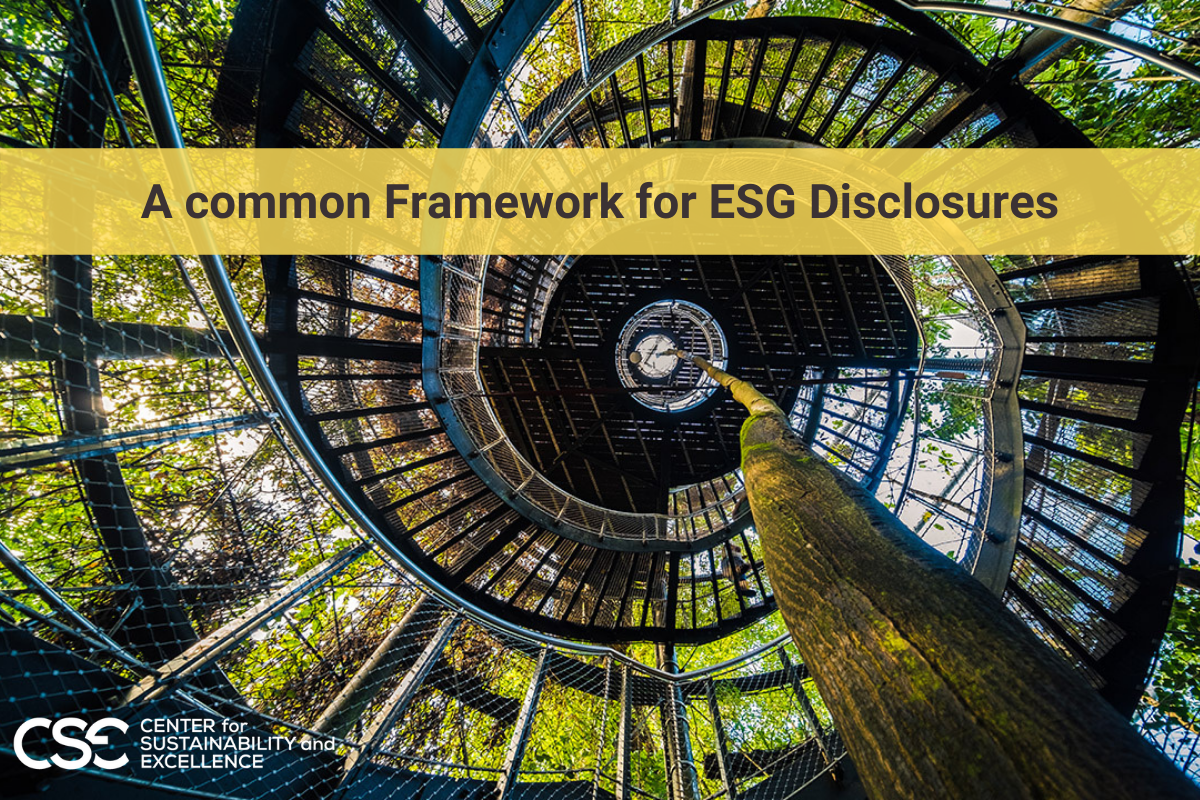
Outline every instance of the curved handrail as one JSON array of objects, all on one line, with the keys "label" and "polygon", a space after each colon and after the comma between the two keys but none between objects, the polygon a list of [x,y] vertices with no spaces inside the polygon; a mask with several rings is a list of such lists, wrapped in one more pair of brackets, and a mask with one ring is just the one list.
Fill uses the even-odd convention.
[{"label": "curved handrail", "polygon": [[927,2],[923,0],[898,0],[906,9],[928,13],[941,13],[973,15],[1024,23],[1119,51],[1143,59],[1192,82],[1200,83],[1200,67],[1124,37],[1074,21],[1016,10],[958,2]]},{"label": "curved handrail", "polygon": [[[755,657],[789,640],[786,634],[725,662],[689,672],[675,673],[652,668],[610,647],[578,643],[529,630],[491,613],[450,592],[397,547],[362,510],[335,476],[305,432],[271,371],[236,296],[235,290],[207,227],[202,222],[192,230],[198,250],[206,254],[198,256],[223,319],[247,370],[279,417],[279,422],[309,467],[347,515],[366,532],[377,546],[442,602],[477,623],[542,646],[554,647],[583,655],[607,657],[653,677],[672,682],[692,681]],[[121,33],[129,54],[156,142],[161,148],[184,149],[146,8],[140,0],[113,0]],[[188,193],[195,191],[195,182],[183,159],[170,162],[171,181]]]},{"label": "curved handrail", "polygon": [[[302,428],[272,373],[236,298],[236,294],[207,227],[200,223],[193,230],[198,250],[207,254],[198,256],[234,343],[255,383],[279,416],[280,423],[310,468],[341,509],[370,536],[376,545],[439,599],[478,623],[532,642],[585,655],[604,656],[623,663],[642,672],[672,682],[692,680],[747,660],[788,640],[786,635],[720,664],[684,673],[669,673],[645,665],[609,647],[582,644],[527,630],[452,594],[391,542],[341,485]],[[112,0],[120,30],[130,56],[156,142],[163,148],[180,149],[184,147],[172,106],[148,15],[140,0]],[[908,9],[929,12],[971,14],[1029,23],[1140,57],[1188,80],[1200,83],[1200,68],[1124,38],[1080,24],[1017,11],[949,2],[923,2],[908,0],[902,3]],[[183,162],[170,165],[172,181],[190,193],[195,183]]]}]

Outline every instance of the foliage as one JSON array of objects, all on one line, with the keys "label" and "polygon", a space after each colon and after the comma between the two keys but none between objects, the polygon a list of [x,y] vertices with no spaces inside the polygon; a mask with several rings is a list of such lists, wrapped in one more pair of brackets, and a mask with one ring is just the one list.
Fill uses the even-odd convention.
[{"label": "foliage", "polygon": [[[1200,671],[1200,591],[1181,589],[1174,602],[1170,620],[1152,682],[1139,708],[1138,722],[1146,735],[1161,746],[1179,767],[1200,783],[1200,687],[1197,683],[1197,675]],[[1191,566],[1197,566],[1197,561],[1190,559]]]},{"label": "foliage", "polygon": [[[260,429],[126,450],[117,457],[150,550],[179,590],[198,633],[206,633],[351,541],[343,521],[315,494],[274,437]],[[370,558],[268,625],[221,660],[228,676],[259,711],[308,725],[413,602],[414,590]],[[105,630],[117,623],[129,604],[81,498],[75,466],[64,462],[0,475],[0,539]],[[1038,77],[1032,87],[1105,146],[1196,146],[1200,141],[1200,88],[1083,46]],[[70,2],[3,0],[0,39],[0,135],[43,147],[51,141],[61,73],[80,48],[69,39]],[[218,359],[172,360],[158,358],[97,365],[112,432],[256,411],[241,387],[242,367]],[[192,146],[248,146],[254,131],[217,121],[211,111],[235,8],[225,0],[153,0],[149,6],[184,139]],[[94,317],[111,324],[148,323],[199,329],[206,324],[172,260],[158,257],[97,258]],[[432,688],[419,697],[407,727],[388,744],[411,756],[456,759],[475,778],[501,763],[509,729],[496,718]],[[584,699],[551,680],[525,768],[574,775],[596,761],[596,721],[607,713],[609,739],[598,747],[600,764],[611,770],[615,703]],[[1180,594],[1155,677],[1155,731],[1196,726],[1200,614],[1195,593]],[[61,434],[55,373],[47,362],[0,362],[0,436],[6,443]],[[771,750],[802,736],[794,698],[786,691],[742,694],[725,687],[717,698],[737,748]],[[513,101],[522,113],[532,108],[579,66],[573,4],[564,4],[528,50]],[[922,424],[931,436],[920,456],[950,475],[962,454],[931,440],[965,441],[979,433],[978,400],[966,389],[949,382],[921,386]],[[477,679],[496,697],[520,703],[530,672],[529,659],[476,631],[452,642],[454,679]],[[919,264],[918,297],[931,356],[958,357],[956,322],[971,310],[948,262],[931,258]],[[670,2],[588,1],[592,57],[667,14]],[[45,265],[40,259],[0,255],[0,306],[8,315],[45,315]],[[667,793],[658,710],[647,706],[635,714],[634,784],[651,795]],[[777,614],[708,646],[678,649],[683,670],[718,663],[766,643],[783,631]],[[1022,30],[973,17],[942,18],[986,61],[1012,51]],[[1136,20],[1190,40],[1178,53],[1195,58],[1196,10],[1178,0],[1153,0],[1138,8]],[[243,307],[262,328],[265,298],[258,259],[229,259]],[[1086,451],[1131,457],[1131,442],[1101,425],[1043,432],[1066,438]],[[841,0],[778,0],[771,13],[824,15],[879,22],[878,13]],[[380,405],[395,401],[391,384],[358,380],[352,398],[311,387],[306,397],[337,404]],[[337,321],[342,334],[404,340],[420,332],[355,312]],[[135,82],[113,86],[135,145],[152,143]],[[373,455],[378,470],[434,455],[449,444],[440,439]],[[1200,537],[1200,452],[1195,446],[1189,466],[1187,531]],[[449,463],[434,463],[406,474],[411,493],[452,476]],[[395,309],[419,310],[418,297],[379,282],[368,288]],[[690,701],[695,740],[711,753],[712,731],[702,700]],[[373,100],[359,70],[339,61],[339,73],[364,104]],[[4,589],[42,612],[49,610],[5,575]],[[665,80],[665,50],[655,50],[644,68]],[[654,646],[642,643],[623,647],[642,662],[655,662]],[[1094,489],[1102,497],[1129,495],[1120,479]],[[717,14],[734,19],[762,3],[744,2]],[[631,61],[616,73],[619,86],[631,85],[636,67]],[[301,371],[334,370],[330,363],[302,360]],[[416,523],[432,511],[405,508],[403,521]],[[123,145],[111,119],[104,135],[108,146]],[[425,97],[426,109],[444,119],[448,107]],[[383,419],[379,435],[402,434],[400,425]],[[728,616],[738,609],[729,592],[718,598]],[[19,616],[46,638],[66,643],[55,633]],[[771,53],[766,67],[781,70],[786,54]],[[748,85],[734,82],[728,100],[739,100]],[[498,590],[514,590],[518,577],[499,581]],[[669,111],[655,108],[655,123],[665,126]],[[1049,585],[1061,605],[1078,603]],[[1023,395],[1037,400],[1041,387],[1025,386]],[[432,501],[455,500],[457,489],[443,492]],[[404,500],[404,488],[392,487],[391,502]],[[1094,393],[1074,398],[1081,403],[1104,400]],[[431,143],[429,132],[405,141]]]}]

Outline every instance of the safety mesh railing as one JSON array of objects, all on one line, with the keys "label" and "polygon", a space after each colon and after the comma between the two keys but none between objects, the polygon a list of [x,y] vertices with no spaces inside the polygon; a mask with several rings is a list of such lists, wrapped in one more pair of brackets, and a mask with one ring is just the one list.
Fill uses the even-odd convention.
[{"label": "safety mesh railing", "polygon": [[[116,771],[90,765],[82,773],[199,796],[255,798],[287,792],[344,788],[377,796],[407,796],[418,786],[440,781],[458,788],[504,785],[555,797],[583,789],[666,797],[668,766],[661,709],[671,681],[634,665],[554,647],[539,674],[542,645],[465,620],[458,609],[423,596],[422,588],[374,550],[322,496],[240,378],[240,362],[221,350],[226,334],[206,323],[174,338],[212,349],[182,353],[142,340],[136,359],[111,352],[104,361],[77,360],[100,369],[99,404],[114,403],[101,454],[84,441],[59,442],[50,358],[73,359],[68,346],[41,354],[40,368],[47,377],[39,384],[14,379],[6,398],[8,434],[55,445],[31,464],[26,454],[5,453],[6,499],[0,538],[4,546],[1,692],[12,700],[0,722],[0,749],[15,755],[19,728],[27,719],[116,718],[130,726],[127,734],[111,729],[104,757],[131,761]],[[135,259],[119,271],[122,296],[154,295],[138,312],[142,324],[206,319],[212,310],[192,299],[180,271],[141,271],[147,260]],[[102,485],[110,494],[124,485],[144,545],[105,530],[124,507],[82,495],[89,460],[112,459]],[[824,761],[789,756],[737,773],[742,786],[771,779],[799,787],[829,767]],[[243,428],[183,427],[187,437],[144,438],[164,426],[186,426],[217,410],[249,417]],[[21,736],[20,751],[36,764],[60,751],[48,728],[34,727]],[[616,671],[631,672],[631,720],[618,740]],[[34,259],[16,260],[6,272],[7,284],[21,283]],[[700,729],[690,734],[698,760],[708,755]],[[682,689],[693,719],[701,696]],[[523,715],[536,677],[542,684],[529,714]],[[8,335],[9,353],[34,345]],[[314,360],[303,372],[312,381],[325,369]],[[612,723],[598,733],[595,721],[607,708]],[[619,773],[613,761],[620,750],[630,762]],[[692,569],[713,574],[713,564],[702,559]],[[771,692],[796,691],[780,682]],[[746,553],[761,558],[748,539]]]},{"label": "safety mesh railing", "polygon": [[[585,4],[566,3],[553,13],[538,35],[557,44],[553,48],[540,45],[537,37],[518,62],[528,67],[514,69],[494,102],[492,119],[482,126],[493,146],[528,146],[542,131],[537,126],[558,114],[583,108],[583,94],[596,90],[587,100],[588,115],[570,124],[570,142],[565,132],[552,142],[565,146],[645,146],[654,142],[643,116],[649,113],[652,125],[656,109],[674,99],[675,88],[667,73],[682,75],[694,47],[688,42],[657,43],[680,19],[669,15],[654,28],[655,14],[646,14],[643,28],[606,26],[626,38],[594,43],[588,23],[594,10]],[[799,42],[828,42],[832,32],[820,29],[794,35],[793,47],[776,46],[775,66],[789,74],[780,77],[765,65],[763,76],[746,77],[752,52],[760,40],[709,42],[711,52],[705,55],[705,94],[753,105],[747,80],[775,87],[774,97],[805,98],[800,111],[812,118],[810,127],[839,139],[861,134],[862,130],[888,127],[888,141],[900,141],[909,130],[920,131],[920,120],[910,120],[903,131],[903,120],[877,121],[872,128],[866,119],[892,104],[873,102],[875,95],[914,88],[924,77],[931,91],[938,82],[934,76],[940,68],[929,67],[912,52],[907,55],[910,68],[900,75],[898,61],[877,49],[854,48],[851,40],[834,59],[796,52]],[[678,531],[691,529],[700,521],[699,536],[709,535],[721,529],[704,524],[700,516],[659,521],[647,515],[637,519],[595,509],[545,480],[502,435],[502,427],[483,398],[482,386],[473,386],[468,352],[461,339],[479,329],[479,342],[495,337],[496,326],[486,322],[497,317],[485,300],[483,316],[474,322],[470,304],[485,293],[468,290],[463,281],[488,282],[492,268],[482,261],[470,269],[443,275],[443,297],[451,303],[466,303],[461,313],[449,308],[445,318],[456,334],[441,351],[462,361],[452,366],[444,356],[443,369],[452,399],[451,410],[460,413],[470,437],[486,458],[491,469],[522,498],[531,498],[547,518],[594,536],[648,540],[656,538],[689,541]],[[846,462],[877,485],[879,470],[864,464],[886,459],[886,453],[852,445],[852,458]],[[914,282],[903,259],[891,259],[888,265],[916,313]],[[577,58],[554,71],[537,67],[550,51],[572,53],[571,45],[578,47]],[[518,285],[507,289],[520,308],[536,304],[531,289]],[[852,91],[839,101],[840,87],[853,74],[862,87],[862,97]],[[724,48],[736,48],[735,61],[746,61],[745,69],[722,66]],[[594,44],[604,44],[603,55],[597,62],[597,78],[583,78],[596,51]],[[597,141],[581,141],[580,132],[589,126],[602,128]],[[613,106],[621,119],[597,121],[597,106],[607,114]],[[687,137],[687,132],[673,130],[674,122],[666,121],[667,138]],[[935,104],[924,98],[916,112],[936,113]],[[603,64],[623,65],[607,80]],[[846,425],[845,413],[828,427]],[[788,79],[798,84],[794,91],[784,91]],[[777,111],[778,100],[763,110],[773,114]],[[988,345],[981,345],[976,357],[987,355]],[[903,93],[909,99],[922,95],[916,90]],[[709,127],[712,138],[719,138],[714,122]],[[568,77],[577,60],[581,72]],[[505,335],[504,343],[513,343],[516,337]],[[986,497],[981,517],[986,525]],[[693,13],[705,15],[704,7]]]},{"label": "safety mesh railing", "polygon": [[[772,797],[792,797],[825,771],[836,771],[845,750],[830,721],[829,715],[791,646],[767,650],[755,658],[685,688],[692,734],[700,745],[694,751],[701,798],[737,797],[770,779],[772,783],[755,791],[756,795],[769,788]],[[773,719],[772,725],[748,725],[754,719]]]},{"label": "safety mesh railing", "polygon": [[[81,769],[112,780],[216,797],[259,798],[298,790],[400,797],[423,785],[510,792],[517,786],[543,797],[576,796],[581,790],[665,798],[673,775],[697,783],[700,798],[729,794],[772,780],[772,795],[788,796],[833,768],[843,753],[795,652],[777,643],[744,659],[677,680],[609,655],[589,655],[488,629],[432,597],[345,530],[327,556],[296,567],[299,578],[266,586],[265,593],[201,609],[212,620],[200,640],[166,663],[152,663],[129,653],[106,634],[54,606],[40,612],[22,600],[70,597],[31,579],[34,565],[26,564],[24,587],[6,577],[4,595],[2,690],[11,701],[0,721],[0,749],[39,764],[60,750],[48,727],[66,717],[118,720],[129,730],[112,730],[102,754],[109,760],[131,759],[119,768],[85,764]],[[772,727],[751,723],[770,712]],[[45,718],[45,727],[24,723]]]},{"label": "safety mesh railing", "polygon": [[[191,259],[9,257],[0,261],[4,303],[4,498],[0,539],[5,567],[0,598],[5,712],[0,721],[0,750],[40,763],[59,749],[48,727],[21,727],[29,719],[117,718],[130,727],[126,734],[111,729],[105,757],[131,759],[116,771],[92,763],[82,773],[196,796],[249,798],[352,787],[375,796],[410,796],[414,786],[440,780],[462,787],[537,784],[548,797],[601,783],[663,798],[667,766],[660,713],[668,680],[633,663],[632,715],[640,721],[618,748],[616,724],[597,736],[593,714],[618,703],[613,657],[581,654],[490,629],[434,599],[373,547],[321,492],[249,385],[226,332],[214,326],[212,296],[187,278],[198,271]],[[384,473],[404,485],[371,490],[405,496],[435,488],[441,476],[407,471],[415,451],[364,447],[363,430],[380,440],[433,430],[434,420],[417,415],[409,424],[371,419],[370,408],[421,401],[411,374],[385,360],[336,358],[313,353],[297,359],[296,381],[306,388],[309,414],[348,469],[364,482]],[[413,300],[406,265],[361,259],[344,271],[314,257],[296,265],[309,281],[305,296],[295,296],[297,338],[355,338],[361,345],[407,337]],[[242,302],[259,327],[270,314],[257,259],[232,259],[229,265]],[[467,518],[450,516],[418,533],[424,519],[408,508],[402,523],[433,550]],[[635,756],[617,779],[611,758],[618,749]],[[345,301],[394,311],[371,319]]]},{"label": "safety mesh railing", "polygon": [[910,407],[880,485],[880,497],[907,525],[931,545],[973,570],[989,524],[996,458],[1015,449],[1015,441],[996,442],[997,414],[994,397],[998,384],[1011,385],[1016,376],[1016,364],[1001,365],[1005,344],[993,320],[994,309],[965,271],[965,265],[951,258],[912,259],[911,272],[926,344],[921,376],[915,376]]},{"label": "safety mesh railing", "polygon": [[[645,146],[675,126],[670,113],[659,101],[674,91],[667,76],[677,79],[685,70],[684,44],[659,44],[674,32],[702,18],[739,19],[784,12],[782,8],[742,6],[720,0],[695,4],[657,3],[642,7],[636,20],[601,0],[569,0],[554,10],[514,65],[492,103],[479,132],[479,140],[494,146],[528,146],[532,144],[559,144],[569,138],[578,146],[617,146],[622,142]],[[587,94],[602,107],[612,106],[613,85],[624,99],[625,112],[620,120],[605,117],[600,130],[570,129],[564,122]],[[894,27],[895,23],[862,3],[835,3],[820,10],[828,16]],[[868,106],[867,81],[887,71],[881,53],[878,66],[866,77],[847,111]],[[785,47],[777,47],[779,57],[765,59],[766,74],[778,72],[789,61]],[[749,85],[748,66],[753,59],[749,45],[738,56],[747,62],[734,70],[742,75],[741,92]],[[644,112],[636,84],[648,81],[652,107]],[[817,102],[830,103],[837,92],[830,84],[829,95]],[[735,86],[729,95],[730,101],[742,99]],[[764,92],[769,82],[763,80],[758,89]],[[894,112],[890,109],[880,114],[880,120]],[[646,130],[646,115],[650,118],[650,131]]]},{"label": "safety mesh railing", "polygon": [[[1025,355],[1034,365],[1018,384],[1025,441],[1026,488],[1014,564],[1007,599],[1051,644],[1079,667],[1099,689],[1108,687],[1101,668],[1107,654],[1140,634],[1128,615],[1154,583],[1149,573],[1135,566],[1154,541],[1178,536],[1174,523],[1157,521],[1146,511],[1156,481],[1146,457],[1164,440],[1175,446],[1179,431],[1164,420],[1151,421],[1144,410],[1169,390],[1164,376],[1155,376],[1154,365],[1162,361],[1162,332],[1170,304],[1153,289],[1156,268],[1168,274],[1171,268],[1134,257],[1081,257],[1055,256],[1007,266],[1001,274],[1030,333]],[[1057,364],[1073,364],[1066,374],[1057,374]]]},{"label": "safety mesh railing", "polygon": [[[898,502],[900,514],[911,508],[915,515],[906,522],[944,534],[933,537],[967,563],[987,525],[992,464],[990,397],[999,376],[999,337],[987,310],[952,259],[930,259],[909,264],[891,267],[925,321],[926,359],[934,358],[933,366],[917,382],[924,418],[915,429],[920,443],[883,453],[884,432],[891,417],[901,413],[900,397],[909,393],[896,380],[889,386],[885,372],[844,370],[842,378],[880,381],[874,385],[836,384],[824,397],[814,443],[829,460],[847,469],[853,479],[864,481],[880,460],[888,465],[879,469],[887,478],[885,501]],[[453,410],[479,452],[518,495],[536,505],[552,519],[607,538],[642,540],[699,541],[728,527],[740,494],[732,495],[729,503],[688,504],[681,515],[625,514],[582,501],[544,477],[511,442],[489,399],[478,370],[479,329],[484,313],[477,272],[489,270],[485,261],[457,258],[443,273],[444,318],[448,333],[441,345],[441,375]],[[944,464],[956,454],[966,454],[961,474],[945,472]],[[926,458],[915,475],[908,465],[908,457],[918,447]],[[802,427],[807,416],[803,399],[797,400],[796,425]],[[915,478],[917,490],[907,489]]]},{"label": "safety mesh railing", "polygon": [[[0,749],[40,762],[57,750],[48,728],[20,729],[28,719],[118,718],[131,727],[129,735],[112,734],[109,759],[129,755],[127,769],[85,768],[99,776],[206,796],[249,798],[379,779],[382,770],[396,793],[405,780],[535,779],[557,792],[590,766],[585,762],[545,763],[578,752],[557,745],[568,726],[561,709],[584,709],[588,691],[546,690],[532,717],[527,759],[505,759],[533,669],[531,640],[505,639],[472,622],[442,641],[432,620],[458,619],[458,611],[421,598],[418,585],[369,548],[297,463],[249,386],[226,333],[212,326],[211,296],[185,278],[196,265],[186,259],[4,256],[0,263],[3,304],[3,445],[0,449],[4,504],[0,514],[4,697]],[[11,55],[48,89],[84,92],[96,116],[70,109],[54,130],[52,105],[4,130],[42,144],[137,144],[147,133],[144,118],[126,83],[112,87],[120,98],[110,106],[101,85],[116,72],[87,48],[68,57],[64,43],[34,31]],[[296,298],[300,335],[389,339],[411,321],[395,313],[382,322],[348,314],[335,319],[311,311],[341,297],[393,308],[411,304],[409,290],[378,262],[363,263],[345,290],[320,258],[299,265],[328,295]],[[314,356],[300,360],[300,381],[310,386],[311,410],[352,465],[359,438],[335,416],[345,410],[411,399],[385,361],[359,364]],[[241,300],[258,321],[266,315],[257,259],[230,261]],[[560,653],[549,679],[576,684],[587,663]],[[121,53],[109,19],[69,40],[77,50],[89,31]],[[596,740],[586,715],[576,715],[573,735],[590,753]],[[97,74],[54,84],[65,63],[93,65]],[[333,378],[334,371],[363,370],[362,380]],[[92,138],[72,140],[66,132],[75,123]],[[382,472],[401,466],[378,451]],[[424,601],[429,607],[405,624],[405,614]],[[198,733],[192,744],[162,736]],[[457,745],[451,735],[465,732],[477,738]],[[394,422],[377,436],[403,435]],[[624,777],[654,787],[655,777]],[[63,9],[47,6],[43,23]]]},{"label": "safety mesh railing", "polygon": [[[21,699],[21,710],[54,716],[83,710],[124,714],[132,688],[170,657],[186,655],[191,636],[170,634],[190,621],[196,637],[220,632],[305,575],[356,546],[349,528],[305,487],[307,477],[282,455],[285,445],[265,428],[270,416],[240,391],[239,368],[216,357],[224,337],[192,317],[183,283],[166,295],[144,281],[174,274],[175,261],[65,257],[54,264],[14,256],[4,258],[4,344],[9,443],[5,449],[6,543],[17,543],[4,587],[6,654],[19,656],[25,669],[5,673],[5,695]],[[228,680],[245,692],[233,698],[219,675],[201,670],[161,699],[149,698],[128,720],[154,713],[165,719],[243,715],[261,733],[322,742],[316,756],[299,764],[269,750],[272,765],[238,788],[202,772],[166,778],[143,772],[125,780],[179,784],[195,792],[261,796],[270,781],[295,779],[312,788],[341,775],[342,755],[363,750],[360,737],[311,736],[299,722],[271,716],[270,709],[302,716],[307,692],[326,701],[339,678],[363,660],[390,620],[363,623],[359,642],[337,638],[362,606],[401,605],[416,589],[362,553],[338,577],[268,622],[266,617],[234,648],[218,656]],[[52,89],[64,62],[104,64],[103,55],[51,25],[10,50],[24,79],[46,88],[28,110],[5,104],[5,142],[52,143]],[[1081,490],[1115,482],[1084,465],[1059,459],[1060,473]],[[149,140],[138,109],[118,80],[116,88],[133,141]],[[1113,519],[1141,504],[1136,486],[1117,492]],[[109,536],[129,532],[128,507],[138,514],[146,546]],[[98,278],[90,313],[83,305],[81,270]],[[1084,331],[1101,319],[1082,311],[1073,320],[1060,310],[1059,319]],[[1111,579],[1096,600],[1117,602],[1129,588]],[[77,75],[66,81],[103,100],[107,90]],[[1061,635],[1027,607],[1022,614],[1051,640]],[[118,125],[110,119],[93,141],[124,141]],[[1145,355],[1146,349],[1087,350],[1097,358]],[[242,301],[255,309],[262,292],[248,279]],[[168,565],[167,583],[135,557],[150,553],[152,566]],[[272,674],[297,684],[289,690],[269,685]],[[1137,547],[1137,526],[1115,548]],[[427,766],[436,759],[409,753],[407,763]],[[653,713],[643,706],[644,730],[654,730]],[[86,495],[86,503],[71,498],[83,488],[109,495]],[[54,301],[49,312],[39,298],[49,286]],[[287,661],[271,658],[272,647],[289,650]],[[513,701],[520,692],[495,690],[492,695]],[[61,424],[74,416],[72,431],[60,437]],[[653,787],[657,779],[649,772],[638,785]],[[546,774],[577,774],[573,765]],[[181,621],[171,610],[183,607],[190,616]],[[46,19],[69,20],[59,9]],[[1073,604],[1058,611],[1068,616],[1078,611]],[[1110,401],[1109,414],[1127,401]],[[381,748],[372,765],[392,751]],[[87,116],[71,109],[87,129]],[[338,650],[340,662],[321,648]]]}]

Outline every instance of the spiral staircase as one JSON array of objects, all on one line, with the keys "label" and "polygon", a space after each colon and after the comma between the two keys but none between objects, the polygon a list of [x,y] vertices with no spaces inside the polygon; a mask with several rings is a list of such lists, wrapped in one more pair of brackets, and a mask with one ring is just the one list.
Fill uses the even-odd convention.
[{"label": "spiral staircase", "polygon": [[[0,256],[1,478],[8,496],[0,519],[0,770],[14,795],[89,796],[117,788],[125,797],[589,797],[664,800],[864,796],[807,669],[782,629],[738,467],[741,411],[678,362],[629,361],[655,335],[717,355],[791,412],[794,429],[829,463],[873,491],[916,533],[981,579],[1109,702],[1131,716],[1149,677],[1174,594],[1183,502],[1179,428],[1200,365],[1200,319],[1179,265],[1160,256],[713,257],[651,252],[638,257],[557,254],[442,258],[347,254],[221,259]],[[8,147],[254,144],[256,147],[1092,147],[1071,121],[1024,85],[1021,77],[1066,40],[1014,27],[1021,42],[985,63],[959,28],[906,3],[825,4],[820,15],[776,15],[772,5],[674,2],[638,9],[585,0],[241,0],[230,24],[132,1],[37,2],[20,12],[22,39],[4,43],[9,91],[1,132]],[[159,718],[243,725],[255,737],[285,737],[255,770],[147,767],[135,737],[114,743],[127,768],[31,771],[14,761],[14,735],[28,717]],[[224,50],[199,67],[188,55],[188,25],[231,26]]]}]

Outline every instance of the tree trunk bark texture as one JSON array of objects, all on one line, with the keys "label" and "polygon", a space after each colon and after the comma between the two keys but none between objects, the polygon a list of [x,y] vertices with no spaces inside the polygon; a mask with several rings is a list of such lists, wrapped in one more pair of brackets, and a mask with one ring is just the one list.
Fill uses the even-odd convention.
[{"label": "tree trunk bark texture", "polygon": [[742,428],[742,457],[750,505],[763,546],[774,596],[872,798],[1014,798],[1200,798],[1200,791],[1144,739],[994,596],[955,563],[918,540],[870,494],[843,478],[799,441],[781,412],[759,406]]},{"label": "tree trunk bark texture", "polygon": [[959,800],[1038,798],[1044,800],[1200,798],[1200,789],[1143,738],[1068,665],[964,569],[917,538],[870,493],[843,477],[801,442],[779,407],[749,384],[679,350],[728,390],[750,413],[741,435],[742,464],[749,502],[776,602],[872,800],[949,798]]}]

